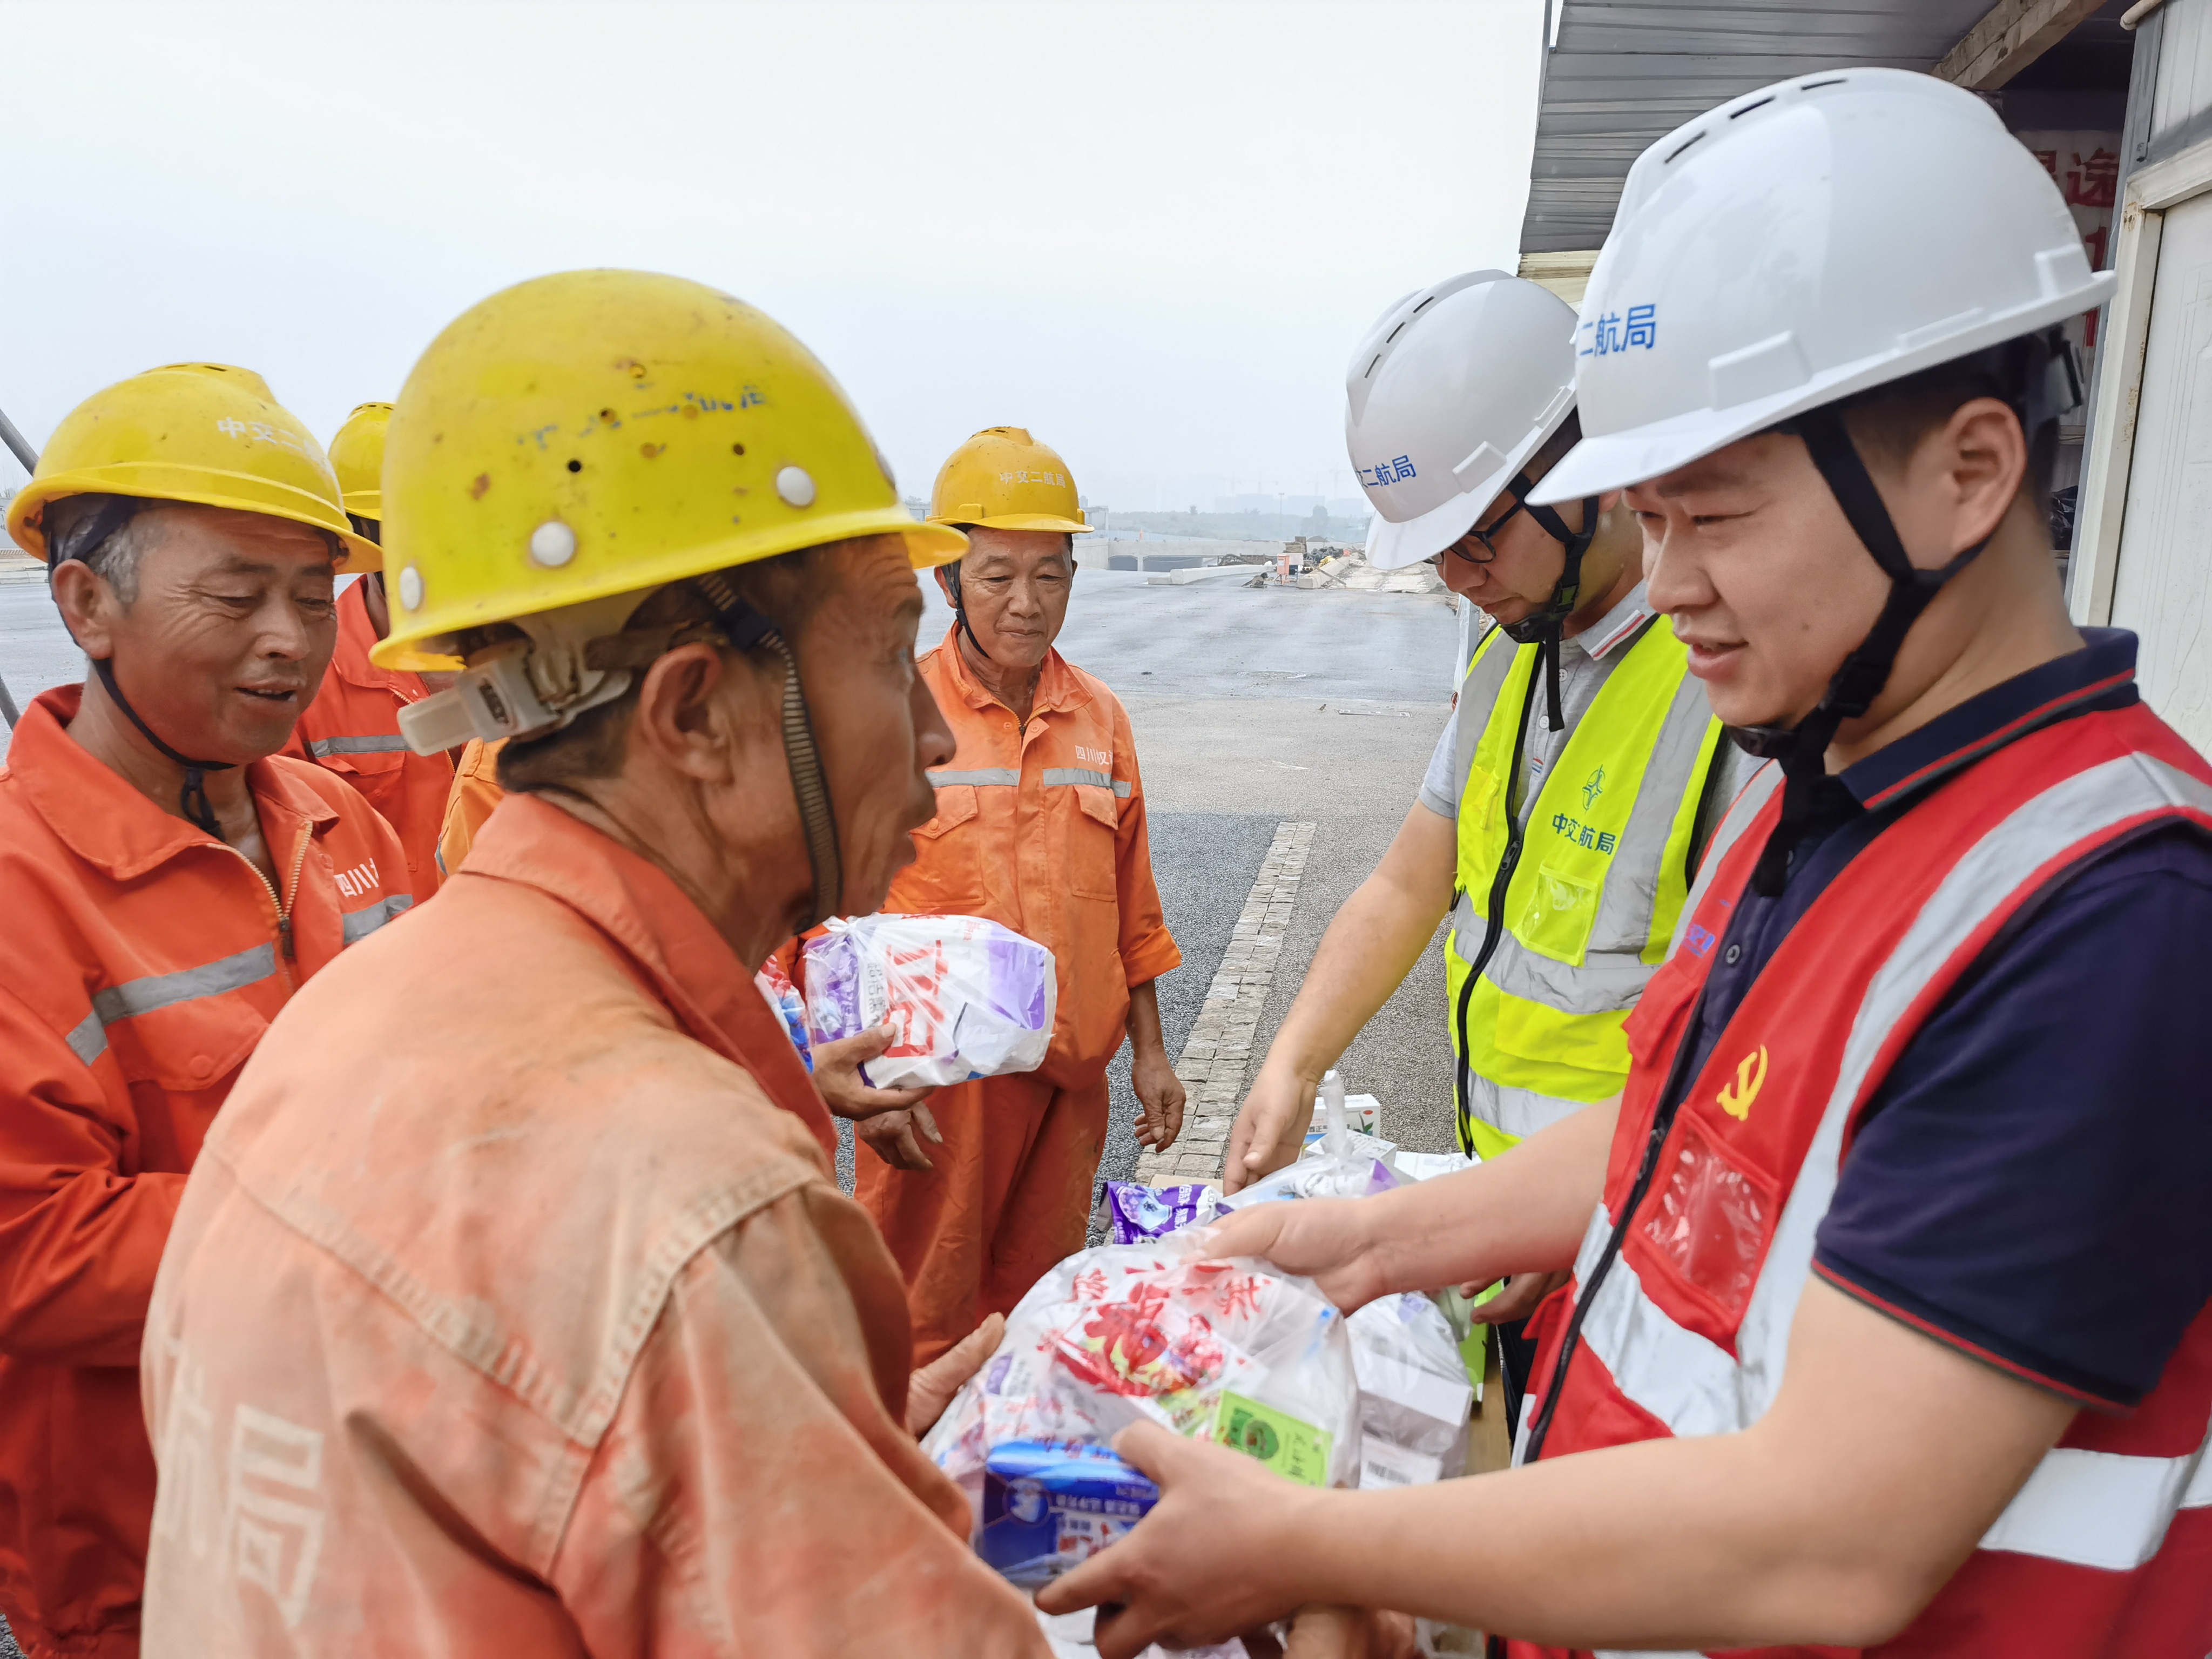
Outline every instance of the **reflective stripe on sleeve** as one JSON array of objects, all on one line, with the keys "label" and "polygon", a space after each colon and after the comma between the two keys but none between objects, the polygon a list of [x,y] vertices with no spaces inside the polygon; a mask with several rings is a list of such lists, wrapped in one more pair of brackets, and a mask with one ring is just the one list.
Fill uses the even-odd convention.
[{"label": "reflective stripe on sleeve", "polygon": [[[1626,1260],[1617,1255],[1584,1314],[1583,1340],[1626,1396],[1681,1437],[1740,1431],[1764,1416],[1781,1387],[1793,1318],[1811,1267],[1817,1231],[1833,1199],[1850,1111],[1893,1028],[1948,962],[2033,873],[2096,833],[2175,805],[2212,812],[2212,789],[2160,761],[2137,753],[2101,764],[2056,784],[1996,826],[1953,867],[1869,987],[1855,1018],[1829,1101],[1786,1201],[1735,1340],[1737,1358],[1676,1322],[1644,1291]],[[2104,1568],[2131,1568],[2154,1553],[2178,1506],[2212,1504],[2212,1477],[2203,1474],[2204,1450],[2179,1460],[2054,1449],[1984,1537],[1984,1547]],[[1577,1267],[1579,1283],[1587,1284],[1612,1226],[1601,1205]]]},{"label": "reflective stripe on sleeve", "polygon": [[938,787],[960,784],[992,787],[1018,787],[1020,781],[1019,772],[1012,769],[995,768],[969,770],[946,770],[931,771],[927,775],[933,786]]},{"label": "reflective stripe on sleeve", "polygon": [[313,740],[307,745],[312,754],[318,758],[337,755],[398,752],[408,752],[409,744],[404,737],[397,734],[347,736]]},{"label": "reflective stripe on sleeve", "polygon": [[1077,768],[1046,768],[1042,774],[1042,782],[1046,787],[1071,787],[1085,786],[1111,788],[1117,798],[1127,799],[1133,793],[1129,781],[1113,779],[1109,774],[1094,769]]},{"label": "reflective stripe on sleeve", "polygon": [[368,907],[342,913],[343,945],[349,946],[376,930],[411,906],[413,900],[410,895],[399,894],[392,896]]},{"label": "reflective stripe on sleeve", "polygon": [[275,945],[267,943],[203,966],[135,980],[96,993],[90,1012],[65,1038],[82,1062],[90,1066],[107,1048],[106,1030],[115,1023],[188,1001],[244,988],[276,973]]}]

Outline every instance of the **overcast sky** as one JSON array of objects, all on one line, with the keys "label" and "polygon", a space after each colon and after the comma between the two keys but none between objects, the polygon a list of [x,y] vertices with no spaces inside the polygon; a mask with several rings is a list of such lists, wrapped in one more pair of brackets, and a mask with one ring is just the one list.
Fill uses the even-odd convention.
[{"label": "overcast sky", "polygon": [[569,267],[615,264],[671,271],[734,291],[791,327],[842,380],[912,495],[963,436],[988,423],[1025,424],[1060,450],[1091,498],[1121,507],[1210,505],[1215,493],[1354,494],[1341,443],[1342,368],[1360,332],[1397,295],[1462,269],[1513,265],[1533,132],[1541,1],[1042,0],[681,4],[300,0],[280,5],[0,2],[7,217],[0,268],[0,404],[36,445],[90,391],[151,365],[197,357],[251,366],[325,441],[356,402],[393,397],[422,347],[467,306],[513,281]]}]

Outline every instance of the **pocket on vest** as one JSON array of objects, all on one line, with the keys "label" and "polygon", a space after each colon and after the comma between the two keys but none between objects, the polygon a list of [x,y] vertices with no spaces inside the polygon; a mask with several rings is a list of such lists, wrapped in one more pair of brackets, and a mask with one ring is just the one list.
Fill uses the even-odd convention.
[{"label": "pocket on vest", "polygon": [[1728,1156],[1694,1115],[1686,1113],[1680,1118],[1638,1226],[1644,1243],[1686,1290],[1711,1305],[1722,1320],[1721,1328],[1706,1334],[1731,1344],[1759,1274],[1780,1206],[1773,1178],[1747,1168]]},{"label": "pocket on vest", "polygon": [[1601,881],[1577,876],[1547,862],[1535,871],[1529,896],[1513,930],[1527,948],[1572,967],[1582,967],[1596,916],[1602,885]]}]

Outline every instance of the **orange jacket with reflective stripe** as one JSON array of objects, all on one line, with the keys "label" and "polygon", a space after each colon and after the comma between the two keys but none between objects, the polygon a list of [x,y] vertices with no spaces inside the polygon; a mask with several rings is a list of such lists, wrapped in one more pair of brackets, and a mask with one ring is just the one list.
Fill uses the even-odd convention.
[{"label": "orange jacket with reflective stripe", "polygon": [[148,1658],[362,1653],[618,1659],[897,1654],[902,1659],[1046,1659],[1032,1609],[969,1548],[968,1504],[903,1427],[910,1330],[898,1271],[863,1212],[836,1187],[832,1122],[780,1024],[727,943],[664,871],[527,793],[504,800],[438,901],[309,988],[276,1024],[189,1182],[149,1319],[144,1390],[161,1472],[146,1598]]},{"label": "orange jacket with reflective stripe", "polygon": [[883,908],[890,912],[984,915],[1053,950],[1059,979],[1057,1029],[1042,1073],[1062,1086],[1082,1087],[1102,1073],[1125,1036],[1130,986],[1146,983],[1181,963],[1180,952],[1165,927],[1150,860],[1146,805],[1128,717],[1116,697],[1101,681],[1048,652],[1027,727],[969,672],[953,632],[919,665],[959,744],[952,762],[933,774],[938,815],[915,834],[918,860],[896,879]]},{"label": "orange jacket with reflective stripe", "polygon": [[349,787],[322,769],[281,757],[252,764],[246,775],[282,884],[277,893],[246,856],[159,808],[68,736],[82,688],[48,690],[24,712],[0,779],[0,1607],[30,1650],[133,1653],[155,1472],[143,1425],[137,1371],[143,1316],[184,1178],[240,1069],[299,983],[412,902],[393,875],[403,859],[391,829]]},{"label": "orange jacket with reflective stripe", "polygon": [[311,760],[346,778],[392,825],[404,850],[408,874],[405,885],[418,902],[434,894],[441,878],[435,852],[454,766],[446,754],[415,755],[399,734],[398,711],[429,694],[420,674],[378,669],[368,658],[377,637],[368,613],[362,583],[356,581],[337,600],[338,634],[334,654],[319,691],[301,716],[284,753]]}]

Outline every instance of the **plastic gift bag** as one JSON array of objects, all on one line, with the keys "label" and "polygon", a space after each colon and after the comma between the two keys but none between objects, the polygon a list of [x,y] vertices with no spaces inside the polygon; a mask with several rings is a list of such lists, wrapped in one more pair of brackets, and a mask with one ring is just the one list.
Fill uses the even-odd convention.
[{"label": "plastic gift bag", "polygon": [[[1119,1430],[1141,1419],[1233,1446],[1303,1485],[1355,1486],[1361,1466],[1358,1385],[1344,1316],[1311,1283],[1255,1261],[1205,1261],[1191,1257],[1180,1239],[1153,1244],[1100,1247],[1073,1255],[1044,1277],[1013,1310],[1000,1349],[959,1392],[922,1446],[964,1490],[976,1515],[979,1547],[993,1514],[986,1495],[996,1484],[1003,1516],[1009,1477],[1012,1455],[1023,1459],[1080,1446],[1086,1460],[1112,1459],[1106,1444]],[[1054,1525],[1048,1553],[1040,1533],[1019,1569],[1025,1582],[1042,1582],[1107,1542],[1098,1527]],[[1054,1512],[1052,1493],[1041,1483],[1019,1493],[1023,1513],[1037,1521]],[[1115,1470],[1081,1464],[1054,1479],[1116,1480]]]},{"label": "plastic gift bag", "polygon": [[1057,1006],[1054,958],[1048,949],[981,917],[880,915],[833,921],[805,946],[804,1000],[809,1037],[815,1045],[849,1036],[888,1020],[897,1029],[885,1054],[861,1066],[863,1080],[872,1088],[933,1086],[1035,1069],[1043,1060],[1050,1042]]}]

